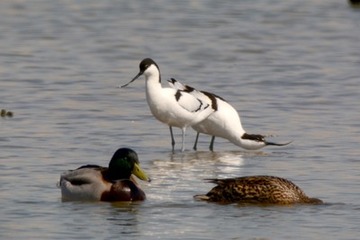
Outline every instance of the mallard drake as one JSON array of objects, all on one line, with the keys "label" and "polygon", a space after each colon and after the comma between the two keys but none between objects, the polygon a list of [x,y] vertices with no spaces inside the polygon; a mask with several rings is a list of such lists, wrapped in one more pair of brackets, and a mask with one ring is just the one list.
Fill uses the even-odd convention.
[{"label": "mallard drake", "polygon": [[197,195],[193,197],[198,200],[202,200],[211,202],[226,203],[272,204],[293,204],[297,203],[308,204],[319,204],[323,202],[319,199],[315,198],[309,198],[297,185],[286,179],[274,176],[245,176],[245,177],[222,179],[206,179],[210,182],[218,185],[216,186],[205,195]]},{"label": "mallard drake", "polygon": [[128,148],[119,148],[114,154],[109,163],[109,167],[103,167],[96,165],[84,165],[74,170],[70,170],[63,173],[60,178],[59,186],[61,190],[63,200],[72,201],[140,201],[145,200],[146,197],[144,192],[140,188],[131,174],[133,174],[143,181],[150,181],[150,179],[140,167],[138,157],[135,151]]}]

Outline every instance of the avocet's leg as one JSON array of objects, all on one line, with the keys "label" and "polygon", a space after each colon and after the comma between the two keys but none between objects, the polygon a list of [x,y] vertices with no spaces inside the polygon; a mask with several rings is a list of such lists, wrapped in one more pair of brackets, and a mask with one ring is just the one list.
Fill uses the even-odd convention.
[{"label": "avocet's leg", "polygon": [[185,136],[186,128],[184,128],[186,127],[182,128],[182,146],[181,151],[184,152],[185,148]]},{"label": "avocet's leg", "polygon": [[200,133],[198,131],[196,137],[195,142],[193,147],[193,151],[194,149],[196,152],[197,148],[197,144],[199,136]]},{"label": "avocet's leg", "polygon": [[175,142],[173,134],[172,128],[173,127],[169,126],[170,133],[171,135],[171,140],[172,150],[174,153]]},{"label": "avocet's leg", "polygon": [[209,148],[211,152],[212,151],[213,151],[214,142],[215,138],[215,136],[212,136]]}]

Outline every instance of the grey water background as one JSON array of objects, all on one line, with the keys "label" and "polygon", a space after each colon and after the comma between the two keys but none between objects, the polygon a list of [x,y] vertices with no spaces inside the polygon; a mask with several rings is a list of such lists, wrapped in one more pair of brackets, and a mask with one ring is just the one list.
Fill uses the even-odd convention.
[{"label": "grey water background", "polygon": [[[171,1],[59,0],[1,0],[0,5],[0,107],[14,112],[14,118],[0,118],[0,239],[359,239],[360,207],[360,123],[360,47],[360,11],[349,6],[346,1],[332,0]],[[154,119],[146,104],[143,77],[124,89],[118,89],[118,85],[125,84],[138,73],[138,64],[145,57],[152,57],[160,66],[164,87],[168,78],[173,77],[196,88],[213,92],[225,98],[239,111],[244,128],[250,133],[260,133],[275,136],[269,140],[280,142],[294,140],[291,145],[284,147],[269,147],[255,152],[245,151],[222,139],[216,138],[215,152],[208,151],[209,136],[201,136],[197,152],[192,150],[195,133],[191,128],[187,132],[185,153],[180,153],[181,133],[176,129],[177,152],[172,154],[168,127]],[[138,152],[142,166],[152,176],[152,183],[140,183],[148,198],[145,202],[132,204],[90,203],[62,202],[56,185],[61,172],[87,163],[106,165],[117,147],[130,147]],[[220,205],[194,201],[193,195],[208,192],[214,185],[203,182],[203,178],[244,176],[259,174],[277,175],[292,180],[310,196],[321,198],[327,204],[316,206],[258,207],[254,206]]]}]

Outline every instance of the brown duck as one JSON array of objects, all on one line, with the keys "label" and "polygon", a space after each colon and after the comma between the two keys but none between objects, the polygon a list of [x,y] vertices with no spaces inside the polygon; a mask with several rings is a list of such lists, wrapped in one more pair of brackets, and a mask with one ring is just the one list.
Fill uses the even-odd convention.
[{"label": "brown duck", "polygon": [[309,198],[297,185],[286,179],[274,176],[245,176],[245,177],[222,179],[206,179],[218,185],[216,186],[205,195],[197,195],[193,197],[198,200],[202,200],[211,202],[226,203],[235,203],[258,204],[319,204],[323,203],[320,199],[314,198]]}]

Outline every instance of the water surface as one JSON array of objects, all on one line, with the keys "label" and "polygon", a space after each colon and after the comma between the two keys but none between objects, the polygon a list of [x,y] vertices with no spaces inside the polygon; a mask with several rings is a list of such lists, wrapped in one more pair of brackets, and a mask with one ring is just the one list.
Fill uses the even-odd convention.
[{"label": "water surface", "polygon": [[[1,184],[0,235],[1,239],[159,239],[359,239],[360,183],[359,149],[360,135],[359,79],[360,73],[359,31],[360,12],[350,7],[346,1],[301,1],[297,0],[264,2],[260,1],[184,1],[173,3],[166,1],[81,1],[5,0],[0,2],[0,107],[14,112],[14,118],[0,118],[0,178]],[[190,128],[187,132],[186,143],[187,152],[180,153],[181,131],[176,130],[177,151],[172,155],[168,128],[153,118],[145,100],[143,77],[125,89],[116,88],[132,79],[138,71],[138,64],[145,57],[152,57],[160,66],[163,80],[173,77],[192,86],[215,93],[225,98],[239,111],[243,125],[248,132],[275,135],[274,141],[294,141],[291,145],[279,148],[270,147],[254,152],[247,152],[222,139],[216,139],[214,152],[207,151],[210,137],[201,135],[197,153],[191,149],[195,134]],[[143,168],[152,176],[152,183],[140,183],[149,197],[144,203],[128,204],[62,202],[56,185],[61,172],[87,163],[106,165],[117,147],[130,147],[138,152]],[[258,174],[278,175],[294,181],[310,196],[321,198],[327,204],[314,206],[262,207],[212,204],[195,201],[191,196],[207,192],[214,186],[203,181],[204,178],[244,176]]]}]

